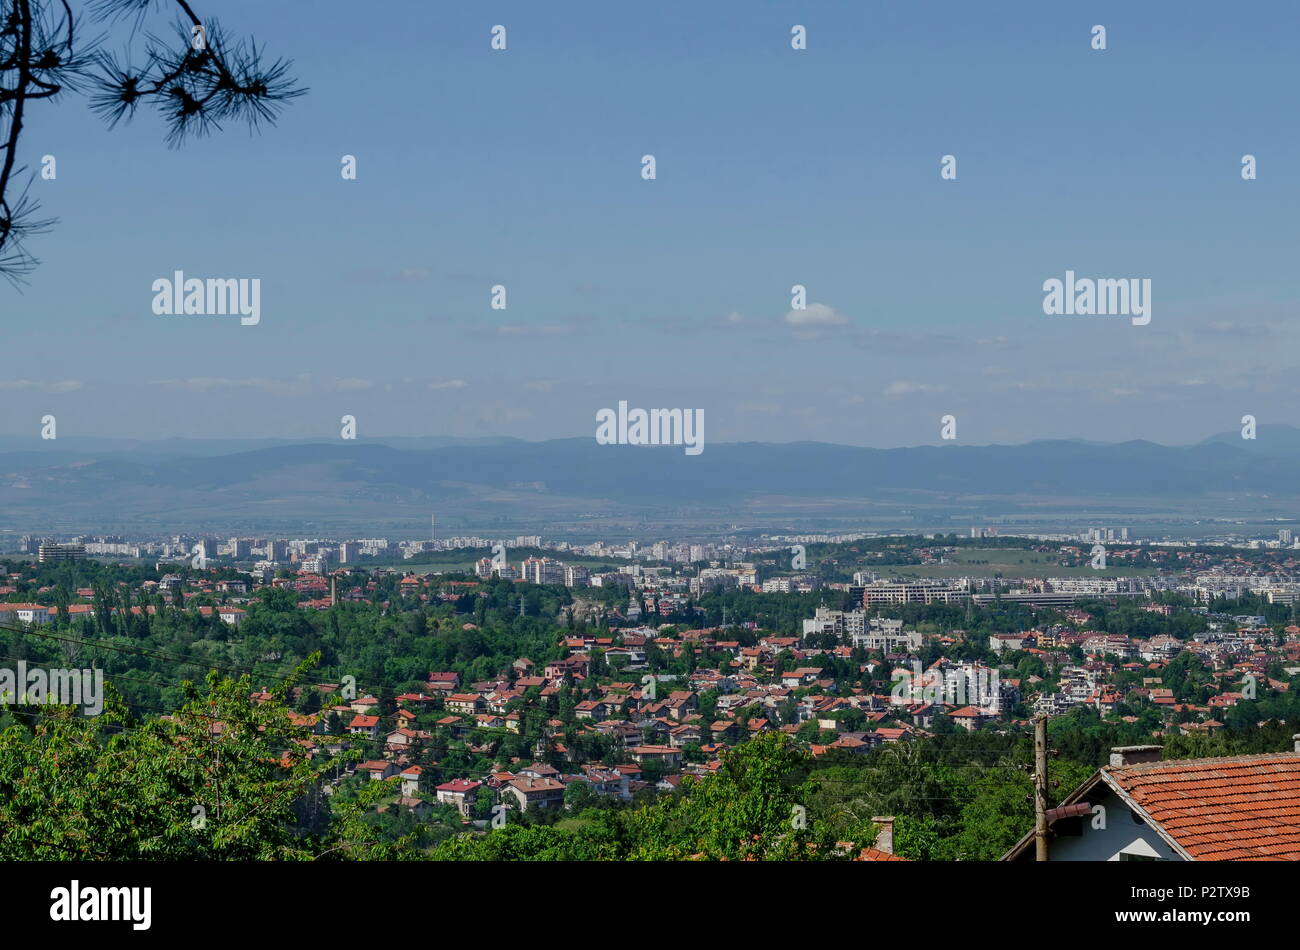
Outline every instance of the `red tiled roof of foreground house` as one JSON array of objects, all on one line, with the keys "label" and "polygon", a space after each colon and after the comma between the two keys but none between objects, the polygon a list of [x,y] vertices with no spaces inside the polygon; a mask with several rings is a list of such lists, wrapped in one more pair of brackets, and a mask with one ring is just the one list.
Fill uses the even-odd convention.
[{"label": "red tiled roof of foreground house", "polygon": [[907,861],[910,860],[896,854],[882,851],[873,847],[867,847],[862,849],[854,860],[859,861]]},{"label": "red tiled roof of foreground house", "polygon": [[1101,770],[1190,855],[1198,860],[1300,860],[1300,753],[1275,753],[1271,754],[1188,760],[1172,760],[1105,768]]}]

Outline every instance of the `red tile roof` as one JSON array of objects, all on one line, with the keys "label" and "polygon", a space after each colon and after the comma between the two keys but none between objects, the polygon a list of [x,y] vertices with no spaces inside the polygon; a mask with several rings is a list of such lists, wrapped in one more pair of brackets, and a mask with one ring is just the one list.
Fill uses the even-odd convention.
[{"label": "red tile roof", "polygon": [[1171,760],[1102,769],[1112,780],[1188,853],[1198,860],[1300,860],[1300,753],[1276,753],[1270,754],[1190,760]]},{"label": "red tile roof", "polygon": [[867,847],[862,849],[854,860],[859,861],[908,861],[908,859],[893,853],[888,853],[872,847]]},{"label": "red tile roof", "polygon": [[481,783],[466,779],[454,779],[450,781],[437,786],[435,790],[465,794],[478,788]]}]

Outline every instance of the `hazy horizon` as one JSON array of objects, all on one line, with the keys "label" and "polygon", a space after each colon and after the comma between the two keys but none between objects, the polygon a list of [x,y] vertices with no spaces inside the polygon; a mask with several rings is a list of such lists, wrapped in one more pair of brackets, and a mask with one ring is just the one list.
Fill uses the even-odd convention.
[{"label": "hazy horizon", "polygon": [[[300,444],[363,444],[424,443],[427,448],[448,448],[509,442],[536,443],[593,439],[592,434],[557,435],[544,438],[528,438],[506,434],[467,436],[457,436],[444,433],[396,433],[374,435],[358,432],[354,439],[340,441],[339,426],[331,431],[296,437],[268,436],[173,435],[135,436],[103,433],[65,435],[61,427],[55,440],[41,439],[39,429],[29,434],[16,432],[0,433],[0,452],[29,451],[39,445],[53,452],[71,446],[94,446],[98,443],[155,445],[167,443]],[[1167,448],[1187,448],[1213,441],[1226,440],[1241,428],[1230,426],[1181,443],[1142,438],[1109,440],[1063,435],[1027,439],[1015,442],[946,441],[938,438],[927,441],[888,445],[825,439],[767,439],[707,440],[711,446],[754,444],[781,446],[807,443],[881,450],[932,447],[1015,447],[1040,442],[1071,442],[1100,445],[1120,445],[1130,442],[1147,442]],[[1300,427],[1282,423],[1259,423],[1255,443],[1243,447],[1265,449],[1270,434],[1284,434],[1300,438]]]}]

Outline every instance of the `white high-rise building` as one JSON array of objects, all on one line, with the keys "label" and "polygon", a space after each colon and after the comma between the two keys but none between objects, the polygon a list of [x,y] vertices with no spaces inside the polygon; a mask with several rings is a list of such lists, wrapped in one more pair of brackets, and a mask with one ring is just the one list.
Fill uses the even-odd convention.
[{"label": "white high-rise building", "polygon": [[564,566],[561,562],[545,557],[540,558],[528,558],[520,564],[520,575],[525,581],[535,584],[563,584],[565,580],[565,573]]},{"label": "white high-rise building", "polygon": [[303,559],[300,563],[300,569],[308,573],[324,575],[328,572],[328,558],[322,554],[318,554]]}]

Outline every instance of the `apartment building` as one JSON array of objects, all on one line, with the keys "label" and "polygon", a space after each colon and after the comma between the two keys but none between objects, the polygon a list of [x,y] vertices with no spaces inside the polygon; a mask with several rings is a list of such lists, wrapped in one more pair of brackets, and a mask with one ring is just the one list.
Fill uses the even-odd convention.
[{"label": "apartment building", "polygon": [[965,588],[935,581],[891,582],[885,581],[877,581],[863,587],[863,607],[893,606],[910,603],[956,603],[968,598],[970,594]]},{"label": "apartment building", "polygon": [[565,581],[565,566],[562,562],[546,557],[531,557],[520,563],[520,578],[529,583],[536,584],[548,584],[563,585]]},{"label": "apartment building", "polygon": [[38,550],[38,562],[43,563],[59,561],[80,560],[85,558],[87,554],[85,545],[78,543],[60,543],[46,542],[40,544]]},{"label": "apartment building", "polygon": [[920,649],[922,640],[921,635],[918,631],[905,631],[901,620],[885,618],[869,618],[865,610],[839,611],[824,607],[818,607],[813,618],[803,620],[803,637],[830,634],[849,641],[854,647],[885,652],[905,652]]}]

